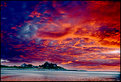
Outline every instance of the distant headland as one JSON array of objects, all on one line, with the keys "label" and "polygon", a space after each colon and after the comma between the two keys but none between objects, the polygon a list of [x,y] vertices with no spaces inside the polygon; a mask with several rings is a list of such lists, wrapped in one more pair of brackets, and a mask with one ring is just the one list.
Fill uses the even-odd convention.
[{"label": "distant headland", "polygon": [[1,65],[1,68],[10,68],[23,69],[32,69],[45,70],[51,70],[64,71],[87,71],[85,70],[69,70],[57,65],[58,64],[54,64],[49,62],[45,62],[44,64],[37,66],[33,66],[35,65],[29,64],[23,63],[23,64],[19,66],[14,66],[16,65],[12,66]]}]

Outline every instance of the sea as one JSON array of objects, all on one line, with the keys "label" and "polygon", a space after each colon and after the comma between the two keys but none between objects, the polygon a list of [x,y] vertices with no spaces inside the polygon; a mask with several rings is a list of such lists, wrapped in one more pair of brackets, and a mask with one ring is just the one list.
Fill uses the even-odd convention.
[{"label": "sea", "polygon": [[120,81],[120,72],[118,71],[62,71],[50,70],[42,71],[44,70],[28,69],[23,70],[21,69],[22,70],[18,69],[1,69],[1,81]]}]

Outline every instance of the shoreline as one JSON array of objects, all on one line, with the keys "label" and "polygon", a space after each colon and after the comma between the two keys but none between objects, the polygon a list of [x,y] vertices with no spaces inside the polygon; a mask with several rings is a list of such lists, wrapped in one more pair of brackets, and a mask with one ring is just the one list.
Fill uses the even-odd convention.
[{"label": "shoreline", "polygon": [[36,70],[9,70],[5,69],[7,70],[2,69],[1,72],[1,81],[118,81],[119,79],[120,72],[101,72],[85,71],[60,71],[52,70],[54,71],[50,70],[43,71],[41,70],[42,71]]}]

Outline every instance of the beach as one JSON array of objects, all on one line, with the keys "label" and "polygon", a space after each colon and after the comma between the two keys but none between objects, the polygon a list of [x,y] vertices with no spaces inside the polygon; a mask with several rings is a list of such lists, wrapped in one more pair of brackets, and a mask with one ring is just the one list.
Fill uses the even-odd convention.
[{"label": "beach", "polygon": [[109,72],[97,71],[62,71],[48,70],[44,71],[33,69],[24,69],[26,70],[22,69],[21,70],[19,69],[1,69],[1,81],[119,81],[118,77],[120,73],[121,72],[114,71],[110,72],[112,71]]}]

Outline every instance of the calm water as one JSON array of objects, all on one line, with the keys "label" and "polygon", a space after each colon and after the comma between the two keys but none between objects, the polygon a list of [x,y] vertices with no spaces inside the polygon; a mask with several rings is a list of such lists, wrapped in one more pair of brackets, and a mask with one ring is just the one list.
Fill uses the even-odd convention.
[{"label": "calm water", "polygon": [[8,70],[2,69],[1,72],[2,79],[0,80],[5,81],[112,81],[116,80],[117,76],[121,73],[119,72],[95,72],[89,71],[85,72],[77,71],[46,71],[30,70]]}]

